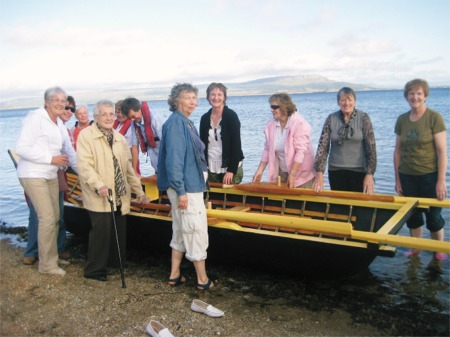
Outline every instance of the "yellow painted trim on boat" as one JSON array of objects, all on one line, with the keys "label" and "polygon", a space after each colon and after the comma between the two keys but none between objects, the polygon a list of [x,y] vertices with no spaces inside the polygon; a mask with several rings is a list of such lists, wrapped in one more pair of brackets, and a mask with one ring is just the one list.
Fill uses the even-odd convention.
[{"label": "yellow painted trim on boat", "polygon": [[450,242],[440,241],[436,240],[403,236],[388,234],[383,234],[367,232],[359,231],[353,231],[351,238],[379,244],[390,244],[403,247],[410,248],[425,250],[450,254]]},{"label": "yellow painted trim on boat", "polygon": [[412,211],[412,209],[416,207],[418,203],[416,200],[409,200],[376,232],[379,234],[386,234],[390,233],[395,226],[397,226],[400,221],[405,220],[405,218],[406,214]]},{"label": "yellow painted trim on boat", "polygon": [[270,225],[277,227],[286,227],[296,229],[303,229],[317,232],[330,233],[350,236],[352,229],[352,224],[327,220],[327,221],[304,218],[288,216],[272,215],[261,213],[248,213],[219,210],[207,209],[207,213],[208,217],[224,219],[228,220]]}]

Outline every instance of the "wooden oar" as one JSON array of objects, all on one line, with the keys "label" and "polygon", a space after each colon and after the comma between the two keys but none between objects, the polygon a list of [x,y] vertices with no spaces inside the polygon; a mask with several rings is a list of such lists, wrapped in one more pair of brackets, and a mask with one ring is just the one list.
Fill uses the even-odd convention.
[{"label": "wooden oar", "polygon": [[318,193],[310,189],[296,188],[290,188],[285,185],[278,186],[276,183],[262,182],[256,182],[254,183],[250,183],[235,185],[209,184],[214,187],[230,189],[230,188],[249,192],[265,194],[288,195],[302,195],[348,199],[368,201],[374,201],[396,203],[403,204],[413,199],[419,201],[419,207],[435,207],[450,208],[450,200],[446,200],[440,201],[436,199],[430,198],[407,197],[384,194],[378,194],[370,195],[358,192],[351,192],[326,190]]}]

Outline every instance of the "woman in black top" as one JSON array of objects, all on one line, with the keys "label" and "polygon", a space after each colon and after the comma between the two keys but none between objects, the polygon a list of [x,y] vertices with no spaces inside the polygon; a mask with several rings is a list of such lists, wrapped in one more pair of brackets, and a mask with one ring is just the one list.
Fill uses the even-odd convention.
[{"label": "woman in black top", "polygon": [[243,175],[242,161],[244,158],[241,145],[240,126],[240,122],[236,113],[225,105],[227,96],[227,88],[221,83],[211,83],[208,87],[206,92],[208,100],[212,107],[210,110],[201,117],[200,126],[200,137],[206,147],[205,154],[208,164],[208,181],[226,184],[238,184],[242,181]]}]

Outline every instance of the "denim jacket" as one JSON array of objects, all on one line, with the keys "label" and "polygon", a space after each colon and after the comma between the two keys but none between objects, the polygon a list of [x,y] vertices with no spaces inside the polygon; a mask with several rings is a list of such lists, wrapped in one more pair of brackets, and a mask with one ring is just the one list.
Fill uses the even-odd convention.
[{"label": "denim jacket", "polygon": [[206,191],[206,185],[203,173],[201,161],[197,149],[195,148],[189,128],[192,128],[196,132],[195,126],[191,120],[178,111],[174,111],[164,124],[162,130],[162,139],[160,145],[157,174],[158,188],[161,191],[165,191],[170,187],[174,189],[179,196],[184,195],[187,193],[196,193]]}]

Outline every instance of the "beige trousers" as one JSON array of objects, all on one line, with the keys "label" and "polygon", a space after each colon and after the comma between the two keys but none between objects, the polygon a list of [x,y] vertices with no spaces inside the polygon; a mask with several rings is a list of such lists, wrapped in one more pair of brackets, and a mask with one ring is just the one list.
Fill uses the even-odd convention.
[{"label": "beige trousers", "polygon": [[46,272],[58,268],[58,262],[57,239],[59,215],[59,188],[57,179],[29,178],[20,178],[19,180],[25,191],[29,197],[37,213],[39,222],[38,227],[38,243],[39,265],[39,271]]}]

